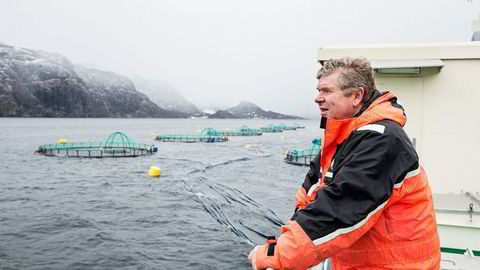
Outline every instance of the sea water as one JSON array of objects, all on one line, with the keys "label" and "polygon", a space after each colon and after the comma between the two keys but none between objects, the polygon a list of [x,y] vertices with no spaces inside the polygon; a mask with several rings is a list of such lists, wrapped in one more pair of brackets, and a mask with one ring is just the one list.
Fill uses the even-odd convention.
[{"label": "sea water", "polygon": [[[0,118],[0,269],[251,269],[246,256],[254,245],[263,243],[265,235],[279,235],[279,227],[293,215],[295,200],[295,191],[302,183],[308,168],[288,164],[283,161],[286,151],[294,147],[306,148],[313,139],[319,136],[318,120],[227,120],[193,119],[102,119]],[[153,155],[133,158],[105,158],[101,159],[50,157],[34,154],[35,150],[42,144],[54,143],[61,138],[74,142],[102,141],[115,131],[121,131],[137,142],[157,144],[159,151]],[[162,134],[199,134],[206,127],[234,130],[244,125],[253,128],[282,123],[289,125],[298,124],[307,128],[279,133],[265,133],[261,136],[243,137],[231,137],[227,143],[171,143],[154,141],[155,136]],[[149,166],[160,166],[161,178],[148,177]]]}]

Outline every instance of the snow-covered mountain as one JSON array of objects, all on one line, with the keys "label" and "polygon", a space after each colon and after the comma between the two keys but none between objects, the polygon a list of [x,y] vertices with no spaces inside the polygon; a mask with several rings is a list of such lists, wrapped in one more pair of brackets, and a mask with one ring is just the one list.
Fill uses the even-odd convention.
[{"label": "snow-covered mountain", "polygon": [[208,117],[211,118],[245,118],[249,119],[253,118],[258,119],[304,119],[298,116],[286,115],[271,111],[266,111],[261,108],[253,103],[245,101],[243,101],[238,105],[230,108],[226,110],[220,110],[213,114]]},{"label": "snow-covered mountain", "polygon": [[61,117],[188,117],[183,113],[170,111],[162,109],[152,102],[144,95],[136,91],[134,85],[129,79],[114,73],[87,68],[75,65],[65,57],[59,54],[21,48],[10,46],[0,43],[0,116]]},{"label": "snow-covered mountain", "polygon": [[219,110],[214,113],[201,111],[192,103],[182,96],[179,92],[166,82],[149,80],[138,77],[128,78],[115,73],[86,67],[72,63],[69,59],[59,54],[10,46],[0,43],[0,117],[139,117],[180,118],[195,117],[223,118],[297,119],[302,117],[286,115],[270,111],[265,111],[253,103],[244,101],[237,106],[224,110]]}]

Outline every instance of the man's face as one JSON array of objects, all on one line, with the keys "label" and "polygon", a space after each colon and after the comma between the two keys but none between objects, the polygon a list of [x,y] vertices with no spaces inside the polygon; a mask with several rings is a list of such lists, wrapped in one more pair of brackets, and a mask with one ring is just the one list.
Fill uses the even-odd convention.
[{"label": "man's face", "polygon": [[338,77],[342,75],[340,71],[336,71],[328,76],[321,77],[318,82],[317,88],[318,94],[314,101],[319,105],[321,115],[328,118],[340,120],[341,119],[351,118],[357,112],[354,106],[355,102],[355,95],[345,96],[342,91],[338,84]]}]

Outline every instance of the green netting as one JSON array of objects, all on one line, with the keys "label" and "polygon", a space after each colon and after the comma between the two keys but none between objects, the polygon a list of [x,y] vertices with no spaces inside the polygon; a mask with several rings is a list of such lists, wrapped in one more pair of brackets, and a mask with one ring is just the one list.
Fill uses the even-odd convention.
[{"label": "green netting", "polygon": [[275,126],[276,127],[283,130],[295,130],[298,128],[295,126],[288,126],[284,124],[280,124]]},{"label": "green netting", "polygon": [[279,127],[275,126],[271,124],[266,127],[262,127],[259,129],[263,132],[272,133],[279,132],[283,132],[283,129]]},{"label": "green netting", "polygon": [[205,137],[213,137],[218,136],[216,130],[212,128],[205,128],[201,133],[202,136]]},{"label": "green netting", "polygon": [[243,128],[238,129],[238,131],[243,132],[251,132],[251,133],[255,132],[259,132],[261,130],[252,128],[245,127]]},{"label": "green netting", "polygon": [[155,140],[166,142],[206,142],[210,143],[217,142],[223,142],[228,141],[228,137],[225,136],[218,133],[215,129],[211,128],[205,128],[201,133],[201,135],[168,134],[156,136]]},{"label": "green netting", "polygon": [[285,157],[285,162],[290,163],[298,165],[309,165],[311,160],[319,153],[321,144],[321,140],[317,138],[315,139],[314,139],[309,147],[305,149],[295,149],[288,151]]},{"label": "green netting", "polygon": [[305,129],[305,126],[301,126],[297,123],[294,123],[294,125],[296,128],[297,129]]},{"label": "green netting", "polygon": [[157,148],[151,144],[137,143],[130,139],[124,133],[118,132],[114,132],[102,142],[85,142],[63,143],[41,145],[36,152],[42,154],[51,156],[53,155],[60,156],[83,157],[87,157],[128,156],[137,156],[151,154],[157,151]]},{"label": "green netting", "polygon": [[215,132],[219,135],[226,136],[258,136],[262,135],[262,133],[259,129],[255,129],[246,127],[247,128],[242,127],[242,128],[236,130],[230,131],[217,131]]},{"label": "green netting", "polygon": [[156,140],[167,142],[221,142],[228,141],[228,136],[254,136],[263,135],[259,129],[250,129],[247,127],[243,127],[239,129],[232,131],[219,131],[212,128],[205,128],[201,133],[201,135],[193,135],[173,134],[169,134],[156,136]]},{"label": "green netting", "polygon": [[262,130],[258,128],[248,128],[250,127],[243,125],[245,126],[240,127],[240,129],[238,131],[246,133],[262,133]]},{"label": "green netting", "polygon": [[319,145],[313,144],[313,145],[306,149],[304,149],[296,150],[296,149],[289,151],[288,155],[292,156],[293,157],[313,156],[314,156],[318,153],[320,149]]},{"label": "green netting", "polygon": [[129,147],[131,143],[132,145],[134,142],[129,139],[124,133],[120,132],[113,132],[105,141],[105,146],[112,146],[117,147],[121,145],[121,146],[125,147]]}]

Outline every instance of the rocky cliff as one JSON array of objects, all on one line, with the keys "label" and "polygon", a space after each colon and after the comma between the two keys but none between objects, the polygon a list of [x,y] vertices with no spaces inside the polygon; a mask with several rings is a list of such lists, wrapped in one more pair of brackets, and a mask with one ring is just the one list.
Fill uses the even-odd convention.
[{"label": "rocky cliff", "polygon": [[114,73],[91,69],[75,65],[66,58],[58,54],[15,47],[0,43],[0,116],[21,117],[164,117],[187,117],[188,114],[170,111],[162,109],[152,102],[144,95],[138,92],[130,80]]}]

